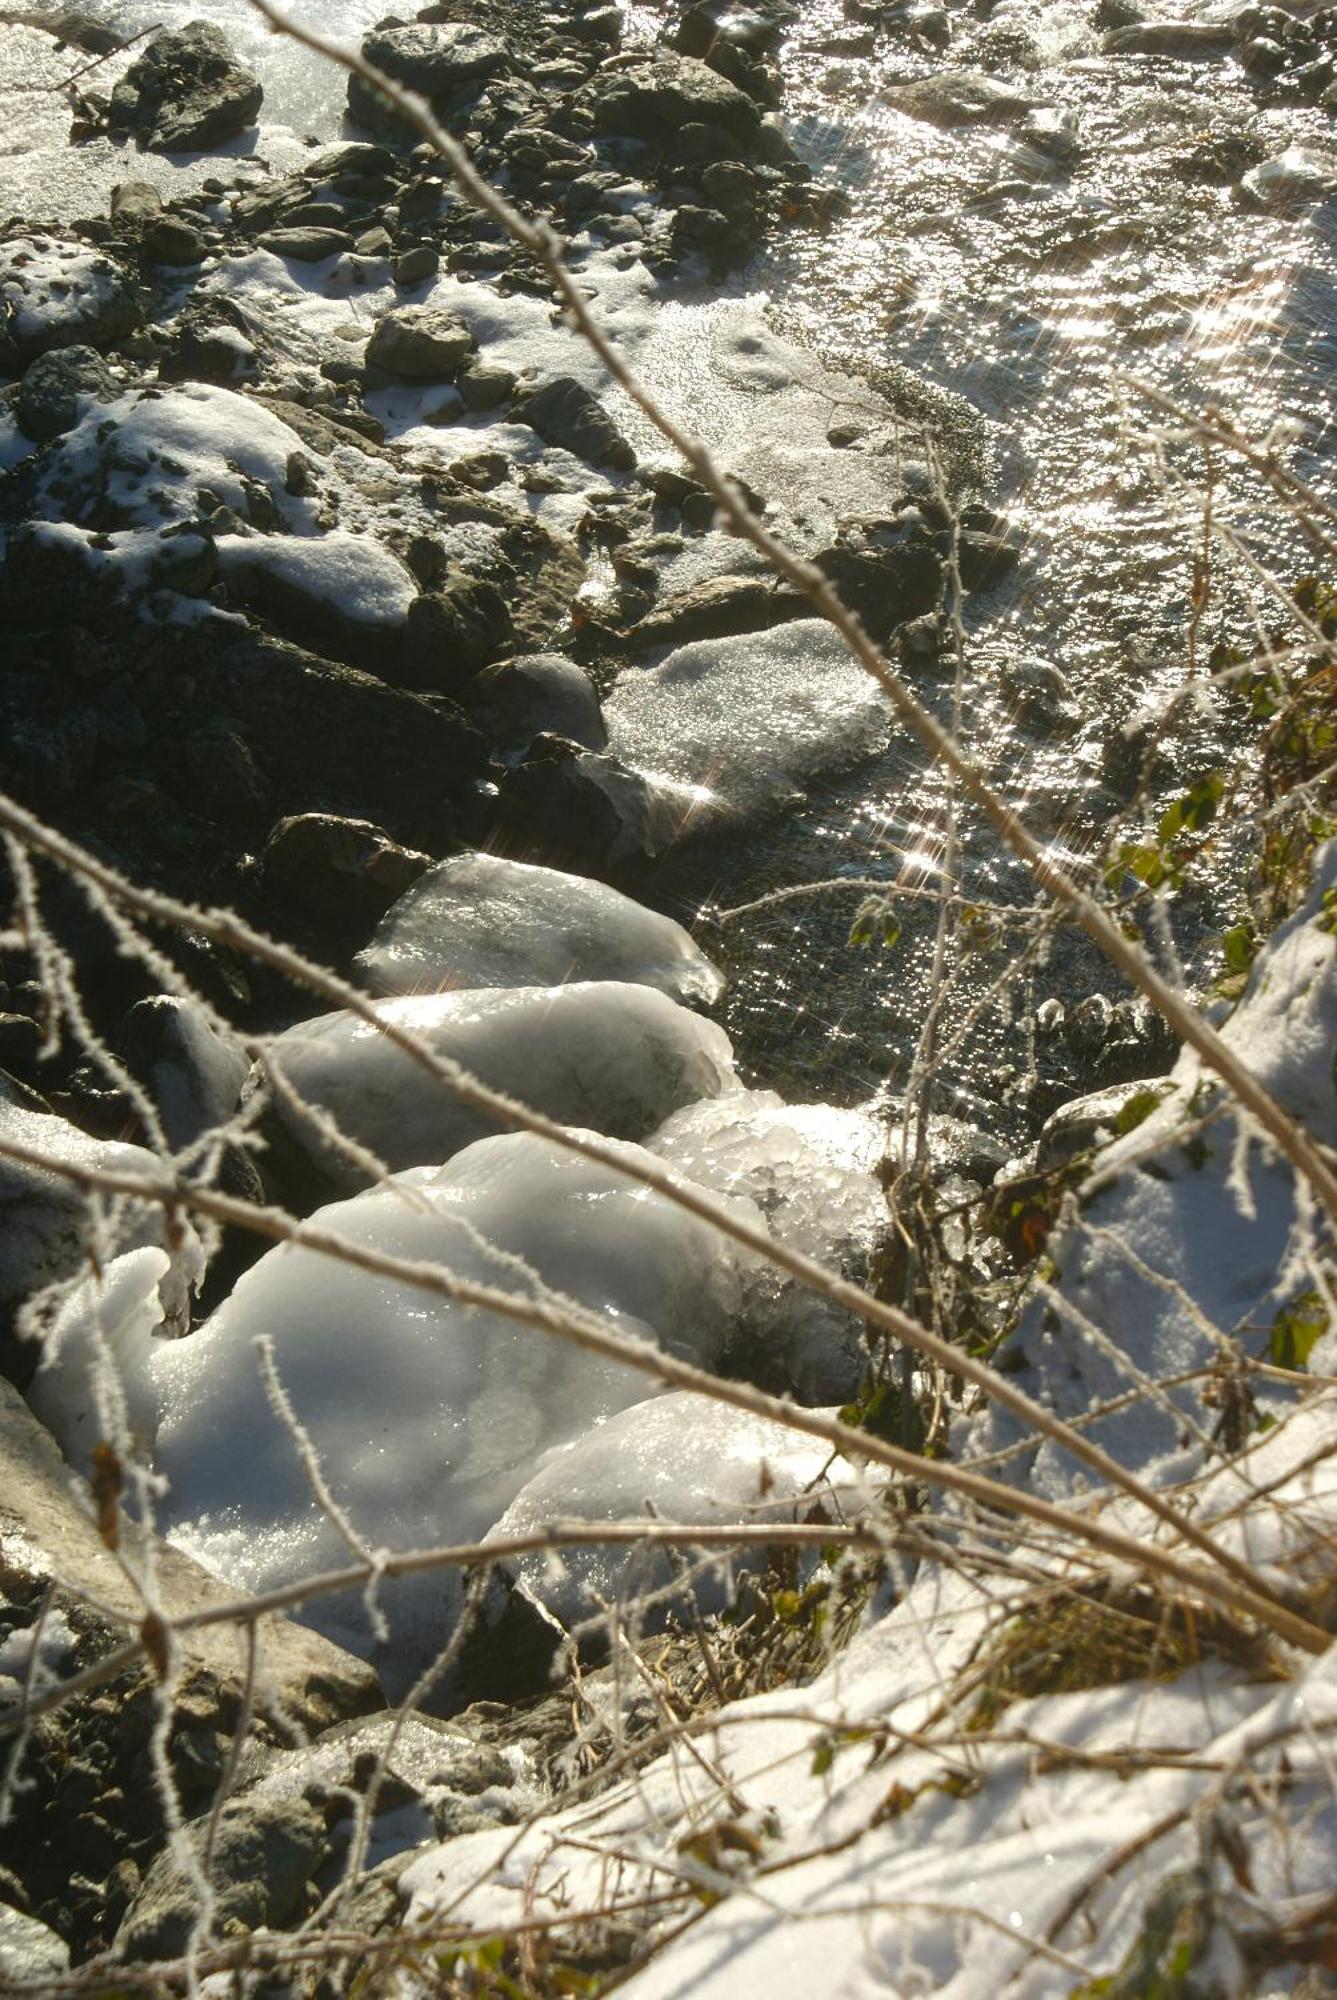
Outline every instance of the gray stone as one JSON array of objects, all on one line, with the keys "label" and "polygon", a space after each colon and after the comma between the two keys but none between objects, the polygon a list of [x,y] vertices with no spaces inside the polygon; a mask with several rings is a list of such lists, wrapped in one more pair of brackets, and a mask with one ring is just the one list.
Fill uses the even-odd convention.
[{"label": "gray stone", "polygon": [[573,662],[558,654],[536,654],[491,666],[478,676],[469,690],[470,711],[485,722],[487,732],[501,751],[524,751],[537,735],[548,733],[597,751],[604,748],[608,739],[598,700],[587,674]]},{"label": "gray stone", "polygon": [[[377,29],[365,38],[361,50],[366,58],[392,80],[428,98],[439,115],[449,114],[457,94],[509,69],[512,58],[504,40],[482,28],[462,21],[431,24],[418,23]],[[356,75],[350,75],[348,89],[350,116],[372,130],[395,133],[405,128],[397,113]]]},{"label": "gray stone", "polygon": [[454,379],[476,349],[475,336],[460,317],[444,309],[427,305],[401,307],[384,315],[374,330],[366,350],[366,364],[415,381],[440,381]]},{"label": "gray stone", "polygon": [[122,386],[102,356],[91,347],[78,345],[49,351],[30,363],[20,384],[17,407],[19,426],[35,442],[46,442],[72,429],[79,420],[86,400],[112,402],[121,392]]},{"label": "gray stone", "polygon": [[296,261],[313,263],[345,253],[354,248],[354,238],[346,231],[326,227],[299,226],[279,228],[262,233],[257,240],[260,247],[278,256]]},{"label": "gray stone", "polygon": [[574,377],[554,377],[526,399],[515,411],[517,418],[534,429],[545,441],[566,450],[590,464],[631,471],[636,463],[636,453],[601,406],[596,396]]},{"label": "gray stone", "polygon": [[[215,1894],[214,1925],[219,1929],[281,1927],[301,1914],[303,1888],[328,1851],[322,1815],[302,1801],[290,1800],[230,1804],[219,1815],[210,1857],[209,1877]],[[192,1877],[167,1850],[156,1859],[116,1936],[114,1953],[131,1961],[145,1961],[179,1957],[187,1949],[199,1912],[198,1890]],[[188,1832],[199,1851],[203,1843],[203,1827]]]},{"label": "gray stone", "polygon": [[48,1980],[55,1981],[69,1971],[69,1950],[63,1940],[44,1924],[4,1903],[0,1903],[0,1987],[14,1992],[33,1991]]},{"label": "gray stone", "polygon": [[401,678],[407,686],[437,693],[456,693],[511,641],[511,621],[505,600],[493,584],[457,573],[439,587],[419,594],[410,607],[404,634]]},{"label": "gray stone", "polygon": [[142,55],[129,68],[113,90],[110,119],[115,128],[134,133],[149,150],[165,153],[210,151],[254,124],[264,97],[259,78],[236,62],[225,34],[209,21],[197,21],[155,35]]},{"label": "gray stone", "polygon": [[400,846],[373,822],[325,813],[308,813],[282,818],[271,832],[260,861],[266,888],[296,907],[348,924],[361,938],[432,863],[432,856]]},{"label": "gray stone", "polygon": [[201,232],[190,224],[176,217],[164,215],[149,222],[143,233],[143,252],[152,264],[184,266],[199,262],[205,254],[205,241]]},{"label": "gray stone", "polygon": [[466,410],[474,413],[483,412],[497,407],[511,397],[515,391],[516,379],[512,371],[504,367],[493,365],[477,365],[463,372],[457,383],[460,396]]},{"label": "gray stone", "polygon": [[1115,55],[1142,54],[1191,61],[1214,60],[1230,52],[1236,41],[1236,31],[1230,22],[1152,21],[1119,27],[1104,36],[1101,47],[1105,53]]},{"label": "gray stone", "polygon": [[393,275],[396,285],[403,287],[414,286],[437,274],[440,267],[440,254],[433,246],[420,244],[411,247],[394,261]]}]

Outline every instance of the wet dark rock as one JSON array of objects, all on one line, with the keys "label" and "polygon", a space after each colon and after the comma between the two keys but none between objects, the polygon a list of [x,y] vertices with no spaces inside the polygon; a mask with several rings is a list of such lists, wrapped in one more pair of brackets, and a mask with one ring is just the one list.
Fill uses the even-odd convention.
[{"label": "wet dark rock", "polygon": [[512,624],[507,602],[494,584],[457,573],[435,589],[421,593],[411,604],[403,637],[399,678],[404,685],[437,693],[455,694],[512,641]]},{"label": "wet dark rock", "polygon": [[1211,61],[1228,54],[1235,45],[1236,29],[1230,22],[1144,21],[1113,29],[1103,37],[1102,48],[1106,54],[1159,56],[1188,61]]},{"label": "wet dark rock", "polygon": [[1057,737],[1071,734],[1077,726],[1079,715],[1070,684],[1053,663],[1032,654],[1007,662],[1002,675],[1002,687],[1020,720],[1038,734]]},{"label": "wet dark rock", "polygon": [[117,1036],[118,1052],[151,1091],[169,1143],[178,1149],[191,1144],[206,1132],[228,1122],[236,1112],[251,1060],[239,1038],[221,1034],[198,1003],[159,993],[136,1004],[127,1016]]},{"label": "wet dark rock", "polygon": [[496,748],[504,752],[524,751],[541,733],[557,736],[596,751],[603,749],[608,739],[598,700],[587,673],[573,662],[558,654],[537,654],[495,664],[477,676],[468,690],[469,712]]},{"label": "wet dark rock", "polygon": [[761,119],[756,104],[745,93],[696,58],[661,53],[653,60],[636,66],[601,72],[591,86],[591,103],[597,125],[605,131],[628,134],[673,150],[682,127],[694,124],[717,127],[741,142],[754,139]]},{"label": "wet dark rock", "polygon": [[[511,58],[506,42],[484,28],[460,20],[441,23],[391,26],[375,30],[363,40],[362,55],[391,79],[428,98],[438,116],[448,121],[464,96],[472,94],[480,84],[510,68]],[[356,75],[350,75],[348,89],[349,114],[368,129],[398,135],[407,128],[396,112]]]},{"label": "wet dark rock", "polygon": [[818,552],[812,559],[829,578],[844,602],[856,612],[875,641],[884,644],[898,627],[936,609],[942,594],[945,572],[941,556],[919,532],[881,547],[875,533],[842,539],[831,548]]},{"label": "wet dark rock", "polygon": [[362,943],[385,912],[432,863],[433,857],[392,840],[383,828],[373,822],[326,813],[308,813],[283,818],[272,830],[259,859],[258,874],[268,901],[305,935],[317,934],[328,955],[342,958]]},{"label": "wet dark rock", "polygon": [[1008,522],[984,509],[967,508],[962,511],[956,543],[957,561],[963,587],[968,591],[986,590],[995,587],[1016,567],[1020,559],[1020,539]]},{"label": "wet dark rock", "polygon": [[399,307],[385,314],[377,323],[366,350],[366,365],[409,380],[431,382],[452,380],[468,362],[478,344],[472,332],[461,318],[447,309],[425,305]]},{"label": "wet dark rock", "polygon": [[29,364],[20,386],[16,410],[20,427],[33,441],[46,442],[71,430],[79,420],[87,401],[111,402],[122,392],[122,385],[101,355],[93,347],[73,346],[49,351]]},{"label": "wet dark rock", "polygon": [[[207,1832],[212,1832],[209,1877],[215,1898],[214,1923],[226,1932],[230,1929],[281,1928],[303,1914],[303,1889],[328,1852],[323,1817],[312,1807],[296,1800],[254,1803],[238,1802],[225,1806],[211,1829],[207,1821],[186,1835],[201,1854]],[[199,1890],[193,1875],[166,1852],[155,1861],[115,1938],[115,1954],[130,1961],[147,1961],[180,1957],[186,1950],[199,1915]]]},{"label": "wet dark rock", "polygon": [[280,257],[295,261],[313,263],[342,254],[354,248],[354,239],[347,231],[337,228],[305,226],[287,226],[262,233],[257,240],[260,247]]},{"label": "wet dark rock", "polygon": [[565,449],[590,464],[628,471],[636,466],[635,451],[604,410],[597,397],[574,377],[554,377],[516,406],[515,417],[535,430],[546,442]]},{"label": "wet dark rock", "polygon": [[941,70],[921,80],[891,86],[883,94],[893,109],[944,128],[1009,123],[1035,108],[1036,98],[979,70]]},{"label": "wet dark rock", "polygon": [[111,104],[112,127],[132,133],[150,150],[163,153],[211,151],[255,124],[263,99],[263,89],[256,75],[237,63],[225,34],[209,21],[198,21],[156,35],[114,88]]},{"label": "wet dark rock", "polygon": [[78,345],[106,349],[131,331],[142,319],[142,300],[132,275],[115,258],[72,240],[18,235],[0,244],[0,373],[16,374],[38,356],[52,350]]},{"label": "wet dark rock", "polygon": [[696,640],[731,636],[768,629],[779,623],[811,614],[806,596],[768,576],[712,578],[660,603],[634,627],[631,635],[639,648],[674,646]]},{"label": "wet dark rock", "polygon": [[524,761],[507,774],[502,783],[499,810],[488,844],[517,859],[534,861],[623,883],[637,879],[647,863],[669,848],[682,822],[680,803],[670,808],[651,789],[644,777],[609,754],[592,752],[562,738],[546,735],[535,738]]}]

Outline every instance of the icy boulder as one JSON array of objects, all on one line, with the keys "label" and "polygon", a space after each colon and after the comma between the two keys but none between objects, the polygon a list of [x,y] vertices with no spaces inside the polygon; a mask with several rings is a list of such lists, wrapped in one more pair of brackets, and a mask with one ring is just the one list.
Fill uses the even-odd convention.
[{"label": "icy boulder", "polygon": [[[114,1440],[144,1456],[150,1448],[159,1415],[151,1368],[156,1339],[181,1318],[184,1299],[181,1268],[161,1249],[146,1245],[112,1260],[104,1273],[84,1280],[65,1302],[45,1342],[43,1357],[27,1395],[30,1408],[55,1436],[70,1464],[87,1473],[90,1450],[100,1439]],[[198,1263],[192,1260],[186,1274],[198,1276]]]},{"label": "icy boulder", "polygon": [[655,667],[625,671],[604,707],[611,754],[652,777],[696,788],[699,808],[691,829],[698,832],[774,813],[798,799],[815,780],[852,766],[881,749],[888,737],[888,711],[885,698],[825,621],[807,620],[761,632],[684,645]]},{"label": "icy boulder", "polygon": [[[1010,1359],[1028,1393],[1065,1418],[1083,1417],[1107,1401],[1119,1405],[1085,1433],[1140,1476],[1161,1483],[1190,1469],[1184,1458],[1231,1434],[1230,1389],[1212,1369],[1237,1338],[1248,1355],[1287,1361],[1286,1328],[1296,1301],[1317,1327],[1327,1320],[1314,1288],[1315,1230],[1291,1168],[1242,1127],[1223,1084],[1186,1048],[1162,1097],[1147,1091],[1147,1115],[1094,1160],[1080,1208],[1048,1241],[1056,1280],[1028,1309],[1009,1345]],[[1325,901],[1337,883],[1337,843],[1322,849],[1312,896],[1260,951],[1238,1008],[1220,1031],[1228,1045],[1320,1145],[1337,1145],[1333,1052],[1337,1026],[1337,948]],[[1020,1448],[1006,1474],[1064,1495],[1088,1477],[1055,1446]],[[985,1452],[1024,1443],[1015,1421],[993,1410],[975,1424],[972,1445]],[[1253,1393],[1264,1404],[1279,1391],[1259,1383]],[[1247,1432],[1251,1419],[1243,1402],[1233,1418]]]},{"label": "icy boulder", "polygon": [[[651,1516],[671,1523],[726,1524],[841,1518],[859,1506],[859,1476],[823,1442],[695,1393],[675,1392],[643,1401],[619,1413],[571,1447],[554,1451],[516,1496],[491,1533],[494,1540],[528,1535],[555,1521],[636,1522]],[[640,1613],[651,1630],[662,1625],[670,1608],[681,1610],[687,1592],[671,1589],[676,1567],[666,1551],[609,1546],[564,1550],[559,1563],[547,1556],[522,1558],[511,1567],[531,1595],[570,1628],[597,1612],[600,1601],[658,1598]],[[682,1550],[693,1566],[691,1598],[702,1611],[719,1611],[729,1602],[737,1569],[765,1570],[767,1556],[741,1539],[738,1547],[697,1568],[691,1549]]]},{"label": "icy boulder", "polygon": [[[50,1169],[0,1158],[0,1310],[7,1313],[40,1288],[75,1275],[87,1256],[91,1218],[86,1195],[73,1181]],[[9,1081],[0,1076],[0,1137],[58,1164],[150,1176],[159,1170],[156,1156],[139,1146],[92,1138]],[[118,1248],[155,1241],[161,1236],[161,1211],[156,1204],[121,1213],[112,1223]]]},{"label": "icy boulder", "polygon": [[[130,1386],[142,1403],[146,1385],[161,1412],[155,1462],[170,1484],[160,1518],[166,1533],[234,1585],[260,1591],[350,1560],[347,1543],[316,1501],[296,1443],[275,1414],[258,1368],[257,1339],[271,1341],[276,1373],[354,1531],[369,1547],[401,1548],[481,1538],[512,1501],[544,1454],[578,1439],[648,1393],[651,1377],[501,1316],[290,1244],[272,1251],[242,1278],[229,1300],[189,1339],[157,1342]],[[312,1225],[353,1245],[424,1263],[528,1298],[561,1293],[631,1340],[648,1340],[709,1366],[721,1352],[740,1308],[746,1262],[717,1231],[619,1175],[524,1134],[482,1140],[444,1168],[422,1171],[318,1213]],[[385,1679],[400,1690],[448,1634],[461,1598],[457,1571],[386,1590],[393,1633]],[[314,1601],[307,1619],[365,1657],[374,1651],[363,1603]]]},{"label": "icy boulder", "polygon": [[[615,1137],[639,1139],[683,1104],[736,1086],[729,1040],[722,1030],[647,987],[603,980],[556,987],[527,986],[397,998],[376,1003],[380,1019],[418,1035],[434,1053],[561,1123],[586,1126]],[[310,1110],[277,1093],[276,1113],[309,1156],[341,1187],[366,1184],[366,1170],[335,1148],[327,1120],[393,1170],[443,1161],[496,1126],[357,1015],[341,1011],[300,1023],[274,1040],[267,1061]]]},{"label": "icy boulder", "polygon": [[724,979],[682,928],[601,882],[482,853],[467,853],[447,861],[420,877],[386,914],[372,942],[355,962],[370,990],[381,995],[515,985],[558,985],[568,981],[615,980],[653,987],[680,1002],[711,1004],[720,997]]},{"label": "icy boulder", "polygon": [[[887,1199],[872,1172],[887,1147],[884,1127],[866,1112],[821,1105],[786,1106],[774,1092],[734,1093],[678,1111],[648,1140],[649,1147],[687,1177],[721,1193],[749,1198],[761,1209],[776,1240],[859,1282],[867,1282],[875,1251],[887,1233]],[[843,1400],[855,1393],[866,1361],[859,1320],[777,1271],[766,1272],[754,1310],[754,1323],[770,1357],[784,1361],[789,1385],[806,1401]]]}]

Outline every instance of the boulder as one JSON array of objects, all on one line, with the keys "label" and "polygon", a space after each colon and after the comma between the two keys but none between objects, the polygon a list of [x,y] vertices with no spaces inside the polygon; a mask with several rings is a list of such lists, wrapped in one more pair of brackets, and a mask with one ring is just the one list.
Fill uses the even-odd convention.
[{"label": "boulder", "polygon": [[[363,39],[362,55],[389,78],[429,100],[437,116],[448,120],[459,98],[510,67],[511,59],[506,43],[495,34],[465,21],[380,27]],[[366,128],[395,135],[406,128],[396,112],[357,75],[350,75],[348,89],[349,114]]]},{"label": "boulder", "polygon": [[423,304],[394,309],[378,321],[366,348],[366,365],[415,381],[435,382],[454,379],[469,362],[477,346],[473,332],[458,315],[439,307]]},{"label": "boulder", "polygon": [[682,127],[693,124],[719,128],[736,140],[754,140],[760,124],[760,109],[750,97],[697,58],[661,52],[653,61],[627,68],[605,69],[592,82],[590,98],[596,124],[606,131],[629,136],[674,148]]},{"label": "boulder", "polygon": [[38,356],[50,350],[78,345],[104,349],[132,330],[142,317],[138,289],[129,273],[114,259],[79,242],[33,235],[14,237],[0,246],[0,373],[16,374]]},{"label": "boulder", "polygon": [[883,94],[886,104],[897,111],[944,128],[1008,123],[1036,108],[1036,100],[1022,91],[978,70],[942,70],[921,79],[889,87]]},{"label": "boulder", "polygon": [[82,345],[49,350],[29,364],[20,386],[17,409],[19,425],[28,437],[41,444],[72,429],[82,414],[82,407],[86,401],[111,402],[121,393],[122,386],[97,349]]},{"label": "boulder", "polygon": [[111,121],[114,128],[134,134],[148,150],[164,153],[209,152],[254,125],[264,97],[260,79],[236,61],[226,35],[209,21],[197,21],[158,33],[117,84],[112,94]]}]

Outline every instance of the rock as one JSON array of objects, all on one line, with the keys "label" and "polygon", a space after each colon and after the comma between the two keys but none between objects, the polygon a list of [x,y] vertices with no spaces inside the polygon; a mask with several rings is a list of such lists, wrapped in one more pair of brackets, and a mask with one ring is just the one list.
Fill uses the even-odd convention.
[{"label": "rock", "polygon": [[150,1090],[170,1146],[177,1149],[193,1144],[201,1135],[228,1122],[236,1114],[252,1059],[238,1038],[220,1033],[198,1003],[162,993],[138,1002],[129,1013],[117,1037],[119,1053]]},{"label": "rock", "polygon": [[574,377],[563,376],[552,378],[515,408],[515,417],[535,430],[545,441],[566,450],[590,464],[624,471],[635,468],[636,453],[604,410],[596,396]]},{"label": "rock", "polygon": [[0,245],[0,373],[16,374],[39,355],[55,349],[77,345],[106,349],[138,324],[142,315],[138,288],[124,268],[111,257],[77,242],[46,237],[18,236]]},{"label": "rock", "polygon": [[[362,54],[388,77],[427,98],[438,117],[448,121],[458,99],[511,66],[511,57],[505,41],[483,28],[461,21],[434,24],[395,25],[376,29],[363,40]],[[356,75],[350,75],[348,87],[349,115],[371,130],[399,133],[405,128],[397,113]]]},{"label": "rock", "polygon": [[121,392],[122,386],[102,357],[94,348],[79,345],[50,350],[30,363],[20,385],[17,407],[18,425],[35,442],[46,442],[72,429],[80,419],[85,401],[112,402]]},{"label": "rock", "polygon": [[1210,61],[1230,53],[1236,42],[1236,28],[1229,22],[1181,21],[1144,21],[1116,28],[1102,39],[1102,52],[1113,55],[1150,55],[1190,61]]},{"label": "rock", "polygon": [[69,1947],[54,1931],[34,1917],[24,1915],[7,1903],[0,1903],[0,1986],[15,1992],[35,1991],[49,1981],[56,1982],[69,1973]]},{"label": "rock", "polygon": [[342,254],[354,248],[354,237],[342,229],[323,227],[299,227],[281,227],[262,233],[258,239],[259,247],[281,257],[296,261],[313,263]]},{"label": "rock", "polygon": [[494,659],[511,638],[511,617],[505,600],[495,585],[457,572],[443,587],[421,593],[410,606],[404,631],[398,679],[405,685],[438,693],[454,694]]},{"label": "rock", "polygon": [[515,391],[516,379],[512,371],[502,366],[479,364],[468,369],[458,379],[456,385],[465,409],[473,413],[486,412],[509,400]]},{"label": "rock", "polygon": [[412,582],[400,562],[370,536],[356,536],[336,530],[322,536],[220,534],[216,544],[220,569],[234,597],[293,640],[312,639],[329,658],[374,672],[394,672],[412,599]]},{"label": "rock", "polygon": [[109,201],[109,214],[119,233],[136,236],[163,215],[163,201],[157,189],[151,182],[131,181],[113,186]]},{"label": "rock", "polygon": [[711,578],[661,602],[631,629],[638,648],[679,645],[698,639],[711,639],[758,631],[809,614],[808,600],[802,593],[768,576]]},{"label": "rock", "polygon": [[236,62],[225,34],[209,21],[197,21],[157,34],[116,85],[112,95],[111,122],[115,129],[132,132],[150,150],[163,153],[210,151],[255,124],[264,96],[259,78]]},{"label": "rock", "polygon": [[680,129],[689,124],[713,126],[729,134],[736,142],[754,139],[761,121],[757,105],[741,90],[694,57],[661,53],[653,61],[626,68],[602,70],[590,86],[590,101],[596,124],[605,131],[630,135],[674,151]]},{"label": "rock", "polygon": [[186,266],[199,262],[204,256],[206,247],[204,237],[198,229],[175,217],[164,215],[150,221],[142,236],[143,253],[150,263],[173,266]]},{"label": "rock", "polygon": [[432,382],[451,380],[460,373],[476,349],[476,340],[471,330],[459,316],[443,308],[423,304],[393,309],[379,320],[368,343],[365,359],[368,367],[377,367],[410,380]]},{"label": "rock", "polygon": [[502,752],[525,751],[537,735],[548,733],[597,751],[605,747],[607,735],[597,697],[587,674],[573,662],[557,654],[537,654],[493,665],[478,675],[469,687],[469,713],[481,723],[490,741]]},{"label": "rock", "polygon": [[1079,719],[1071,688],[1061,671],[1051,662],[1033,654],[1007,662],[1002,674],[1002,686],[1020,719],[1038,733],[1055,736],[1071,734]]},{"label": "rock", "polygon": [[943,562],[934,548],[916,532],[883,546],[875,523],[866,531],[851,524],[835,545],[814,555],[813,562],[827,575],[845,604],[856,612],[872,637],[882,645],[898,627],[934,610],[941,600],[945,572]]},{"label": "rock", "polygon": [[1309,148],[1294,145],[1245,174],[1241,182],[1241,192],[1258,207],[1282,209],[1297,207],[1326,196],[1337,186],[1337,173],[1326,159]]},{"label": "rock", "polygon": [[290,907],[312,913],[360,942],[391,905],[432,865],[432,856],[400,846],[373,822],[325,813],[308,813],[280,819],[268,838],[259,863],[264,886]]},{"label": "rock", "polygon": [[[209,1879],[214,1895],[213,1923],[224,1932],[281,1927],[302,1914],[302,1890],[328,1852],[323,1818],[315,1808],[297,1799],[253,1803],[242,1801],[225,1805],[214,1826],[203,1820],[187,1833],[199,1855],[210,1832]],[[116,1936],[114,1950],[123,1960],[146,1961],[179,1957],[186,1951],[200,1914],[198,1885],[194,1876],[167,1850],[154,1864]]]},{"label": "rock", "polygon": [[1173,1087],[1165,1077],[1123,1083],[1062,1104],[1046,1121],[1040,1132],[1035,1158],[1035,1172],[1042,1174],[1052,1173],[1085,1153],[1092,1152],[1120,1132],[1120,1116],[1132,1117],[1144,1101],[1148,1110]]},{"label": "rock", "polygon": [[395,260],[393,267],[394,282],[398,286],[406,288],[417,285],[437,275],[440,268],[440,254],[432,245],[418,244],[407,250]]},{"label": "rock", "polygon": [[882,95],[892,109],[945,128],[1006,123],[1037,108],[1035,98],[978,70],[942,70],[920,80],[888,87]]}]

